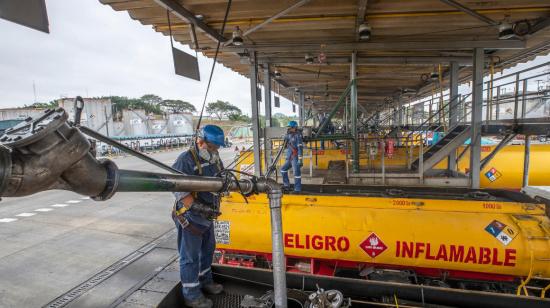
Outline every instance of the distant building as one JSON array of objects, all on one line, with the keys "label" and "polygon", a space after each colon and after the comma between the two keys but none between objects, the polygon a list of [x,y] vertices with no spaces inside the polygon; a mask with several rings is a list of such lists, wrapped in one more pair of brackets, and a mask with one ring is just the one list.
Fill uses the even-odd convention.
[{"label": "distant building", "polygon": [[[117,136],[120,132],[115,131],[113,120],[112,107],[111,99],[88,98],[84,98],[84,108],[81,117],[81,124],[90,128],[102,134],[110,136]],[[69,115],[69,120],[74,121],[75,110],[74,109],[74,98],[65,98],[58,100],[58,105],[66,110]]]},{"label": "distant building", "polygon": [[0,121],[9,120],[23,120],[28,117],[35,117],[41,115],[44,111],[46,109],[38,108],[25,107],[21,108],[12,108],[0,109]]},{"label": "distant building", "polygon": [[0,109],[0,134],[4,132],[7,129],[16,125],[24,120],[29,117],[35,117],[39,116],[44,113],[45,109],[39,108],[24,107],[22,108],[12,108]]},{"label": "distant building", "polygon": [[[118,117],[113,118],[113,111],[111,99],[84,98],[84,108],[81,115],[81,125],[86,126],[104,135],[112,137],[125,137],[140,136],[173,134],[182,135],[191,135],[193,132],[193,121],[191,113],[170,113],[163,115],[158,115],[148,114],[142,109],[126,109],[119,112]],[[0,133],[10,127],[14,126],[29,117],[37,117],[44,113],[45,108],[36,108],[26,107],[24,108],[14,108],[0,109]],[[69,121],[74,121],[75,111],[74,98],[64,98],[57,101],[58,105],[66,110]]]}]

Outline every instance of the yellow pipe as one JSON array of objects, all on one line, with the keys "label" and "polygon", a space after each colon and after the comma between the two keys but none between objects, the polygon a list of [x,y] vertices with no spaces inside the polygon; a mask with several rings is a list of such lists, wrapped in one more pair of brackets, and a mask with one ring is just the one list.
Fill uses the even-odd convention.
[{"label": "yellow pipe", "polygon": [[[438,12],[420,12],[398,13],[383,13],[367,14],[367,19],[388,18],[413,17],[438,16],[459,15],[467,15],[461,11],[440,11]],[[270,23],[282,23],[305,22],[325,21],[346,20],[356,20],[356,15],[344,15],[342,16],[310,17],[284,18],[275,19]],[[505,13],[517,13],[540,12],[550,12],[550,7],[534,7],[532,8],[521,8],[499,9],[483,9],[477,10],[475,11],[482,14]],[[244,20],[227,21],[226,25],[241,26],[250,26],[262,23],[266,19],[248,19]],[[207,24],[212,27],[221,27],[223,22],[216,21]],[[177,25],[172,25],[172,29],[184,28],[188,28],[188,24],[181,24]],[[160,25],[155,27],[158,30],[168,30],[168,25]]]},{"label": "yellow pipe", "polygon": [[541,298],[545,298],[545,295],[546,291],[550,289],[550,282],[546,287],[542,289],[541,294]]},{"label": "yellow pipe", "polygon": [[534,257],[532,249],[530,252],[530,267],[528,275],[525,281],[521,280],[522,282],[518,288],[516,294],[517,295],[519,296],[521,294],[521,290],[523,290],[526,296],[528,296],[528,292],[527,291],[526,286],[531,279],[532,275],[533,267],[533,261]]}]

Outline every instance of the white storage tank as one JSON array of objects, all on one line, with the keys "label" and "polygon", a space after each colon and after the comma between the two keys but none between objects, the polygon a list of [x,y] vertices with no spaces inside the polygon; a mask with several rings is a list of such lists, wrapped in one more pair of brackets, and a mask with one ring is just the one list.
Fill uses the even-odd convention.
[{"label": "white storage tank", "polygon": [[127,136],[142,136],[147,135],[147,117],[145,111],[142,109],[137,109],[133,110],[123,110],[123,118],[125,134]]},{"label": "white storage tank", "polygon": [[193,128],[192,113],[173,113],[168,115],[168,124],[167,122],[168,129],[168,133],[171,134],[185,135],[189,135],[193,134]]},{"label": "white storage tank", "polygon": [[[81,124],[90,128],[102,134],[110,136],[115,136],[114,129],[112,111],[112,104],[110,99],[90,98],[84,98],[84,108],[81,115]],[[69,116],[69,120],[74,121],[75,110],[74,107],[75,98],[66,98],[58,100],[58,105],[66,110]]]},{"label": "white storage tank", "polygon": [[149,133],[153,135],[167,134],[167,125],[166,120],[162,119],[157,119],[159,120],[150,120],[150,122],[149,129],[150,127]]}]

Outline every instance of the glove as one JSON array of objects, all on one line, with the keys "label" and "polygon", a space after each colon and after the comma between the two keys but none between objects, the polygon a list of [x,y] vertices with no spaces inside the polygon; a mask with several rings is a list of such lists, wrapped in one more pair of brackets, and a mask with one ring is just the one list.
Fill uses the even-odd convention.
[{"label": "glove", "polygon": [[303,167],[303,158],[301,157],[299,157],[299,166],[300,168]]},{"label": "glove", "polygon": [[202,216],[204,218],[208,220],[213,220],[217,218],[217,217],[221,215],[221,212],[217,211],[214,207],[195,201],[193,201],[193,202],[189,208],[189,210],[191,210]]}]

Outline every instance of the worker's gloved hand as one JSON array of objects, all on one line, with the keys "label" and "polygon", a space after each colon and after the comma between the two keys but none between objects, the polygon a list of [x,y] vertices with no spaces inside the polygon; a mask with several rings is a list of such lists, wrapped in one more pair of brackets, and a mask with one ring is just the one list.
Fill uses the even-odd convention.
[{"label": "worker's gloved hand", "polygon": [[213,220],[217,218],[217,217],[222,214],[212,206],[207,205],[203,203],[194,200],[189,209],[197,213],[206,219],[211,220]]}]

